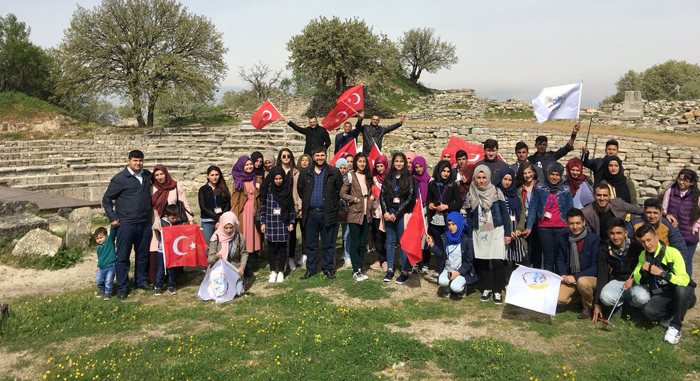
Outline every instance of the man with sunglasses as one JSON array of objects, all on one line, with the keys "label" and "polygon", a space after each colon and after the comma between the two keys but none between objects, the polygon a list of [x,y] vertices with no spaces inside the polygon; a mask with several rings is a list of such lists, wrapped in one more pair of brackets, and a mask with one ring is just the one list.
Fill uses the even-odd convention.
[{"label": "man with sunglasses", "polygon": [[364,111],[358,114],[358,119],[356,125],[357,130],[362,133],[363,139],[363,147],[362,152],[368,155],[375,143],[380,151],[382,148],[382,143],[384,135],[400,127],[404,124],[406,118],[406,114],[401,117],[399,122],[387,127],[383,127],[379,125],[380,119],[379,115],[373,115],[370,124],[363,125],[362,123],[364,116]]}]

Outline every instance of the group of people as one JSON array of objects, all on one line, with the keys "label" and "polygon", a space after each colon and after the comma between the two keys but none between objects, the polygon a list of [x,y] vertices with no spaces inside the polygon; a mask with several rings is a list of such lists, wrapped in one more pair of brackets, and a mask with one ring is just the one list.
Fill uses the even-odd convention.
[{"label": "group of people", "polygon": [[[531,155],[525,141],[515,145],[516,162],[509,165],[498,156],[498,141],[489,138],[483,143],[484,160],[470,164],[467,153],[445,148],[431,173],[425,158],[408,151],[369,159],[366,153],[375,145],[381,150],[384,135],[402,126],[405,120],[384,128],[376,115],[366,125],[360,112],[355,129],[348,121],[335,139],[335,148],[363,135],[363,152],[337,160],[334,166],[328,164],[329,133],[312,117],[304,129],[287,120],[289,126],[307,137],[303,154],[296,162],[290,149],[239,156],[232,167],[230,189],[220,167],[207,168],[207,183],[199,189],[201,230],[208,245],[207,253],[210,266],[220,259],[229,261],[243,278],[253,276],[251,260],[265,251],[270,269],[269,282],[281,282],[297,265],[306,266],[301,281],[321,273],[334,280],[336,241],[341,227],[344,267],[351,268],[353,281],[365,281],[367,269],[383,272],[385,282],[406,283],[413,272],[427,276],[433,267],[440,295],[464,297],[469,286],[481,281],[481,301],[501,304],[510,273],[519,263],[561,274],[559,305],[583,304],[578,318],[601,319],[603,312],[622,305],[641,308],[648,317],[668,327],[664,340],[673,344],[678,342],[684,315],[695,303],[692,263],[700,228],[700,193],[695,170],[681,169],[674,184],[657,199],[651,197],[638,207],[634,183],[625,175],[616,140],[607,141],[605,158],[591,159],[585,146],[580,157],[571,159],[564,166],[557,161],[573,150],[579,124],[574,125],[570,140],[558,151],[548,151],[547,136],[538,136],[535,142],[536,152]],[[179,213],[180,203],[189,209],[184,191],[161,164],[150,172],[143,168],[143,152],[131,151],[126,168],[113,178],[103,198],[103,206],[113,229],[96,231],[98,250],[114,256],[112,263],[99,257],[98,296],[110,297],[112,286],[102,268],[111,265],[116,273],[118,299],[128,297],[129,252],[135,248],[135,287],[161,294],[164,281],[160,228],[166,224],[193,223],[191,215]],[[427,226],[421,260],[411,265],[404,249],[395,252],[403,234],[421,234],[405,230],[417,201],[423,204]],[[176,293],[178,269],[168,269],[168,291]],[[155,286],[148,283],[149,262],[155,266]],[[579,191],[591,195],[594,201],[581,205]],[[376,261],[365,267],[365,254],[376,254]],[[301,255],[297,258],[297,229],[301,232]],[[584,167],[592,170],[593,180],[584,174]]]}]

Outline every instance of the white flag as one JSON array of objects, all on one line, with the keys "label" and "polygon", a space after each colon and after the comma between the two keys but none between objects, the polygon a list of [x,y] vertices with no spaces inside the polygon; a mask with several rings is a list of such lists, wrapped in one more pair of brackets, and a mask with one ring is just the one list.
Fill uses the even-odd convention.
[{"label": "white flag", "polygon": [[549,271],[522,266],[518,266],[513,272],[510,279],[506,295],[506,303],[539,312],[555,316],[561,280],[561,277]]},{"label": "white flag", "polygon": [[581,209],[588,204],[595,200],[593,192],[590,186],[584,181],[580,185],[579,189],[576,195],[573,199],[575,209],[576,208]]},{"label": "white flag", "polygon": [[546,120],[557,119],[577,119],[579,115],[582,87],[582,83],[573,84],[553,87],[543,89],[537,97],[532,102],[534,112],[539,124],[543,124]]},{"label": "white flag", "polygon": [[202,300],[214,300],[217,304],[232,300],[235,296],[243,294],[244,290],[243,286],[243,282],[238,273],[235,267],[225,260],[221,259],[215,263],[207,273],[199,288],[197,295],[197,299]]}]

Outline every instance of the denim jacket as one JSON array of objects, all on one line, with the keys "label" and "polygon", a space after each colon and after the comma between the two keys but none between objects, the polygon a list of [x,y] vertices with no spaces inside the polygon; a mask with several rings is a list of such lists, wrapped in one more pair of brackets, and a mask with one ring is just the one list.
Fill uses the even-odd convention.
[{"label": "denim jacket", "polygon": [[[542,181],[534,187],[530,203],[528,209],[529,211],[527,221],[526,229],[532,229],[532,227],[536,221],[536,218],[543,218],[550,192],[546,185]],[[566,213],[573,208],[573,198],[572,193],[568,185],[562,184],[556,195],[558,203],[561,221],[565,223],[566,221]]]}]

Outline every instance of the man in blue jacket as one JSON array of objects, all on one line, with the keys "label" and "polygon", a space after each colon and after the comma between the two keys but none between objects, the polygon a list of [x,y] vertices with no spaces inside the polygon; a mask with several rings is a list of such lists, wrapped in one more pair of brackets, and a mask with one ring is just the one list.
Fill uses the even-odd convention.
[{"label": "man in blue jacket", "polygon": [[563,247],[558,250],[557,261],[557,269],[562,278],[558,299],[558,305],[567,305],[580,297],[582,300],[583,308],[578,316],[579,319],[590,319],[594,293],[597,281],[597,254],[600,243],[600,239],[597,235],[586,228],[584,216],[580,209],[572,208],[567,213],[567,223],[569,230],[568,247]]},{"label": "man in blue jacket", "polygon": [[650,198],[645,200],[644,205],[644,216],[634,218],[627,224],[628,238],[635,239],[634,234],[642,225],[651,225],[655,231],[656,235],[664,244],[676,248],[685,258],[687,249],[685,242],[678,228],[672,226],[672,222],[667,219],[663,216],[663,209],[662,202],[655,198]]},{"label": "man in blue jacket", "polygon": [[130,254],[133,246],[135,254],[135,283],[137,288],[145,290],[154,290],[147,282],[147,270],[149,259],[149,248],[151,237],[151,214],[152,208],[150,191],[151,179],[151,173],[143,168],[144,154],[138,150],[134,150],[128,153],[128,164],[124,169],[113,177],[102,199],[102,205],[111,225],[117,228],[116,240],[117,260],[116,265],[117,287],[117,296],[121,301],[127,297],[129,290],[129,284],[128,273],[130,269]]},{"label": "man in blue jacket", "polygon": [[355,127],[354,131],[351,122],[345,122],[343,125],[343,131],[335,136],[334,149],[334,155],[338,153],[338,151],[351,141],[354,141],[359,135],[361,131]]}]

